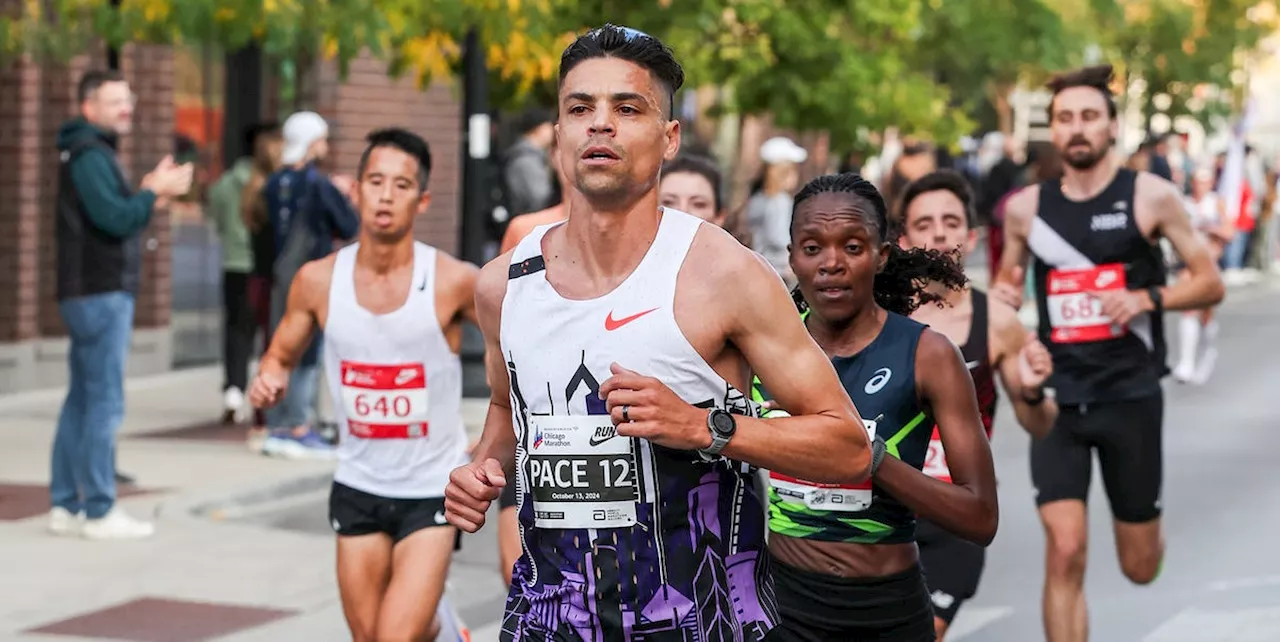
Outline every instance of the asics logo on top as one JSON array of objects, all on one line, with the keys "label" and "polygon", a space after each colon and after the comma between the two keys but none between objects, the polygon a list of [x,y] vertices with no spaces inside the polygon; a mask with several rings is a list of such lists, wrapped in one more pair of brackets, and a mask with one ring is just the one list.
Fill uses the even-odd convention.
[{"label": "asics logo on top", "polygon": [[890,380],[892,373],[889,368],[881,368],[876,370],[872,378],[865,384],[864,391],[867,394],[874,394],[880,391]]},{"label": "asics logo on top", "polygon": [[589,440],[589,444],[594,447],[611,439],[617,435],[617,430],[616,426],[598,426],[595,433]]},{"label": "asics logo on top", "polygon": [[395,385],[401,386],[417,377],[417,371],[414,369],[408,368],[410,369],[401,369],[395,378]]},{"label": "asics logo on top", "polygon": [[633,321],[658,309],[659,308],[653,308],[619,319],[615,319],[611,310],[606,317],[604,324],[606,331],[613,331]]}]

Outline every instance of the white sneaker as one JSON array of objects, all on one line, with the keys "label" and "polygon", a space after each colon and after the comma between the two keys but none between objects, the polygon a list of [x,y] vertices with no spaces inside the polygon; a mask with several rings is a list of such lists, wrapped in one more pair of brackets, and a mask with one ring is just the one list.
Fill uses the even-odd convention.
[{"label": "white sneaker", "polygon": [[237,422],[243,421],[245,417],[244,407],[245,401],[245,397],[243,393],[239,388],[233,386],[226,389],[224,393],[224,410],[228,414]]},{"label": "white sneaker", "polygon": [[49,517],[48,530],[53,534],[61,536],[79,536],[85,520],[83,512],[74,514],[62,507],[53,507],[50,512]]},{"label": "white sneaker", "polygon": [[1211,377],[1215,367],[1219,352],[1216,347],[1209,347],[1205,352],[1194,374],[1191,379],[1191,383],[1198,385],[1204,385]]},{"label": "white sneaker", "polygon": [[86,539],[97,540],[120,539],[141,539],[151,537],[154,533],[155,529],[153,524],[141,521],[128,515],[120,507],[116,507],[101,518],[86,520],[82,529],[82,536]]}]

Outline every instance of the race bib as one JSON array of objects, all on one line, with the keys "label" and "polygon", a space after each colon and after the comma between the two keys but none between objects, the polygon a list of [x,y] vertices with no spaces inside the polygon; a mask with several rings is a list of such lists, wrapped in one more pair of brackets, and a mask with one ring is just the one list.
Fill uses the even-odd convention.
[{"label": "race bib", "polygon": [[[867,510],[872,505],[872,480],[869,478],[861,484],[827,484],[808,481],[770,471],[770,484],[781,500],[787,502],[801,504],[810,509],[840,512],[857,512]],[[871,440],[875,440],[877,422],[870,420],[863,420]]]},{"label": "race bib", "polygon": [[940,439],[937,426],[935,425],[929,444],[922,472],[931,477],[952,484],[952,478],[950,473],[942,443]]},{"label": "race bib", "polygon": [[1120,337],[1125,333],[1124,327],[1115,323],[1102,312],[1101,302],[1092,294],[1101,291],[1126,290],[1125,270],[1122,264],[1114,263],[1083,269],[1065,270],[1051,269],[1048,276],[1047,305],[1051,329],[1051,341],[1055,343],[1077,343],[1098,341]]},{"label": "race bib", "polygon": [[636,524],[637,489],[631,438],[619,436],[608,414],[579,416],[530,416],[530,424],[534,437],[529,449],[529,478],[536,526],[543,528],[567,529],[622,528]]},{"label": "race bib", "polygon": [[428,400],[425,371],[421,364],[397,364],[377,365],[343,361],[341,365],[342,401],[347,420],[348,432],[355,437],[367,439],[392,439],[420,438],[428,436]]}]

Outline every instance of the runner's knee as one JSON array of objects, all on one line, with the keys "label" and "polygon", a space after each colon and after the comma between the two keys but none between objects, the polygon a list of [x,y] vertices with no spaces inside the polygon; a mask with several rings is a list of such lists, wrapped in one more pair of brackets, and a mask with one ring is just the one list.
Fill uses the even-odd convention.
[{"label": "runner's knee", "polygon": [[936,617],[935,616],[934,621],[935,634],[937,642],[943,642],[946,631],[948,627],[947,622],[940,618]]},{"label": "runner's knee", "polygon": [[420,624],[402,619],[396,622],[379,621],[376,638],[372,638],[378,642],[426,642],[434,640],[437,636],[440,628],[437,619],[433,616],[422,626],[416,626]]},{"label": "runner's knee", "polygon": [[1163,544],[1157,529],[1153,537],[1143,533],[1124,533],[1124,527],[1120,525],[1117,529],[1117,546],[1120,565],[1123,573],[1131,582],[1140,585],[1150,584],[1158,577],[1163,559]]},{"label": "runner's knee", "polygon": [[1087,557],[1087,531],[1082,528],[1047,527],[1046,532],[1046,543],[1047,573],[1053,577],[1083,578]]}]

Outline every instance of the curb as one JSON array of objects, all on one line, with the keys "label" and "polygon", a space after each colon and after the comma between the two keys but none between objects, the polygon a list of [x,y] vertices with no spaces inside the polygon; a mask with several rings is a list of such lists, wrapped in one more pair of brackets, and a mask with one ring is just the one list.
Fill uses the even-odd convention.
[{"label": "curb", "polygon": [[187,511],[195,516],[220,521],[240,518],[285,504],[295,503],[302,498],[310,499],[314,496],[322,493],[327,495],[333,480],[332,471],[297,477],[223,498],[205,501],[190,507]]}]

